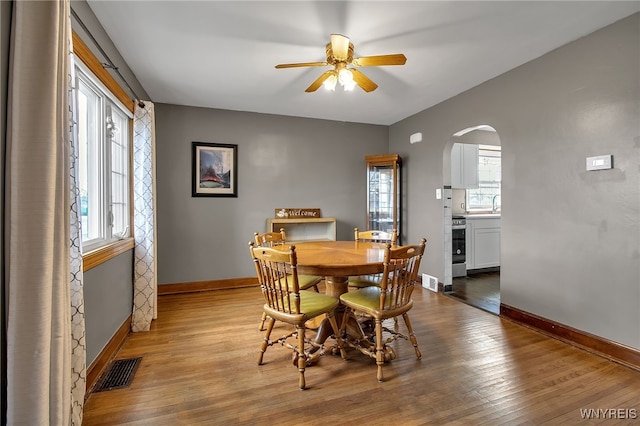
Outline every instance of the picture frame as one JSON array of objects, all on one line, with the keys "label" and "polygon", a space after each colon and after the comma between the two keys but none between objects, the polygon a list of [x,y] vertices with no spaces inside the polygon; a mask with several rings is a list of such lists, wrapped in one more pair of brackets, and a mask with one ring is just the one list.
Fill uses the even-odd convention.
[{"label": "picture frame", "polygon": [[237,149],[237,145],[216,143],[200,142],[192,142],[192,197],[237,197],[238,192]]}]

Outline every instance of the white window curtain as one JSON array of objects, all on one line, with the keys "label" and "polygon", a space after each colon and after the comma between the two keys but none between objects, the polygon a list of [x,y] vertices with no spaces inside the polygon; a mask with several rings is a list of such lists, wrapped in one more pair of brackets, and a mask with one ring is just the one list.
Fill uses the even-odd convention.
[{"label": "white window curtain", "polygon": [[133,172],[134,186],[134,236],[135,240],[134,259],[134,293],[132,321],[132,332],[149,331],[152,320],[157,317],[156,231],[155,184],[155,116],[153,103],[149,101],[136,102],[134,113],[134,137],[133,158],[134,168]]},{"label": "white window curtain", "polygon": [[35,425],[81,425],[85,389],[85,352],[81,262],[78,236],[77,207],[72,208],[75,190],[72,186],[74,152],[71,143],[70,102],[70,59],[71,33],[69,0],[44,2],[17,1],[13,3],[12,32],[10,49],[5,178],[5,288],[7,303],[7,423]]},{"label": "white window curtain", "polygon": [[[82,232],[80,212],[79,161],[78,147],[76,143],[77,126],[72,125],[78,121],[73,117],[71,124],[72,133],[70,137],[70,238],[70,269],[71,335],[72,354],[71,363],[71,400],[72,406],[71,425],[82,425],[84,402],[86,391],[86,351],[83,270],[82,247]],[[73,90],[70,90],[70,105],[75,105]],[[71,82],[75,81],[73,74],[73,65],[71,69],[69,88],[72,86]]]}]

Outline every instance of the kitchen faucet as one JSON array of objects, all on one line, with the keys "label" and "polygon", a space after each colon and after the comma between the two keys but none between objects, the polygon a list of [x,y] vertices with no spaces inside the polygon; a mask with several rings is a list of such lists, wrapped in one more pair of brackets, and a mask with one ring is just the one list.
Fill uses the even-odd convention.
[{"label": "kitchen faucet", "polygon": [[496,198],[501,196],[499,195],[501,194],[497,194],[493,196],[492,203],[492,212],[495,213],[497,211]]}]

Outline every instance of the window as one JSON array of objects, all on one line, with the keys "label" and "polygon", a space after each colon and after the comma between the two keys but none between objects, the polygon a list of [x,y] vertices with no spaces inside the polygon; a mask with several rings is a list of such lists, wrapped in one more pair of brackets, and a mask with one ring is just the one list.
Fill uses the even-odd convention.
[{"label": "window", "polygon": [[478,159],[478,188],[474,189],[467,189],[466,194],[467,211],[499,211],[501,204],[501,146],[480,145]]},{"label": "window", "polygon": [[84,252],[98,248],[129,236],[130,222],[130,124],[132,117],[130,113],[99,81],[87,68],[77,61],[75,69],[75,88],[77,131],[79,163],[80,212],[82,224],[82,246]]}]

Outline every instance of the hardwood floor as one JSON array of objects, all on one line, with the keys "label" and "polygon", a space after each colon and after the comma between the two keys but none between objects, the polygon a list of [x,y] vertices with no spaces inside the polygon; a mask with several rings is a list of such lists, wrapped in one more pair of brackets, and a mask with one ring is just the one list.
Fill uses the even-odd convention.
[{"label": "hardwood floor", "polygon": [[159,316],[149,332],[132,334],[118,353],[117,359],[143,357],[130,388],[93,393],[86,402],[83,425],[307,425],[332,424],[445,425],[503,425],[526,424],[572,425],[585,423],[581,410],[616,409],[616,421],[602,411],[591,411],[601,417],[588,424],[630,424],[637,421],[640,409],[640,372],[627,368],[445,296],[417,287],[414,292],[415,305],[410,314],[423,357],[417,361],[412,345],[403,340],[393,343],[398,357],[385,365],[385,382],[377,383],[375,361],[351,350],[347,362],[335,355],[327,355],[306,371],[308,390],[298,390],[297,371],[291,363],[290,351],[278,346],[267,349],[264,366],[256,364],[262,334],[258,329],[262,303],[259,288],[248,288],[163,296],[159,297]]},{"label": "hardwood floor", "polygon": [[448,295],[464,302],[470,305],[484,310],[494,314],[499,315],[500,311],[500,271],[492,271],[490,272],[483,272],[474,274],[470,274],[465,277],[460,277],[452,279],[452,290]]}]

